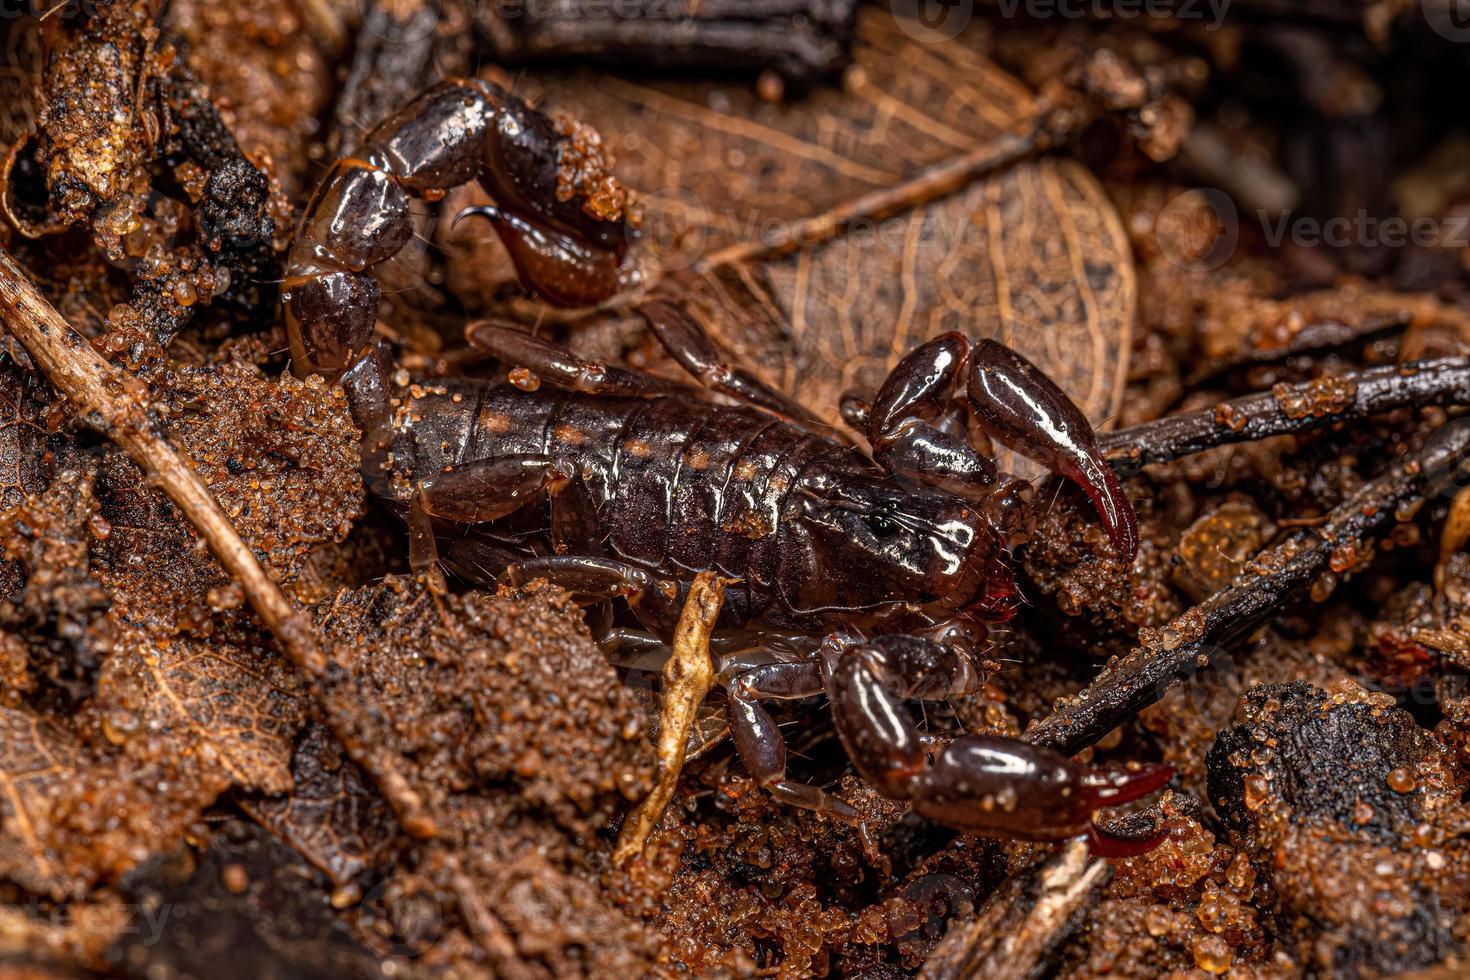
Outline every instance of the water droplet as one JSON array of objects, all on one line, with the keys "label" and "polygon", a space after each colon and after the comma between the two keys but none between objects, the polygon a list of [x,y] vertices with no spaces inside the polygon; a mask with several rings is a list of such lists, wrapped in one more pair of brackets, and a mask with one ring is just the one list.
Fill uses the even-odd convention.
[{"label": "water droplet", "polygon": [[1221,937],[1210,934],[1199,934],[1192,940],[1192,953],[1197,966],[1201,969],[1213,974],[1223,974],[1230,968],[1233,958],[1232,951]]},{"label": "water droplet", "polygon": [[1244,803],[1247,809],[1254,811],[1259,809],[1266,801],[1269,796],[1269,783],[1264,776],[1255,775],[1247,777],[1244,781]]}]

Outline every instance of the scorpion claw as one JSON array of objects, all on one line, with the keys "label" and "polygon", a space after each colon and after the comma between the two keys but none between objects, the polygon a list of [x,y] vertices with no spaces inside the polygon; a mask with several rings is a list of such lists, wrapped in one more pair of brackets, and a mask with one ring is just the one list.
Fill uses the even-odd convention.
[{"label": "scorpion claw", "polygon": [[1092,809],[1115,806],[1139,799],[1166,786],[1173,777],[1174,771],[1172,766],[1160,764],[1142,766],[1137,771],[1096,769],[1090,770],[1081,778],[1081,796]]},{"label": "scorpion claw", "polygon": [[[1166,786],[1173,777],[1174,769],[1166,764],[1146,765],[1135,771],[1094,769],[1086,773],[1081,780],[1082,796],[1090,809],[1115,806],[1142,798]],[[1117,834],[1098,825],[1094,819],[1088,826],[1087,833],[1091,854],[1106,858],[1125,858],[1145,853],[1161,843],[1168,832],[1164,828],[1139,836]]]},{"label": "scorpion claw", "polygon": [[1089,452],[1080,457],[1075,471],[1063,471],[1063,475],[1079,485],[1088,496],[1101,519],[1115,549],[1123,560],[1131,563],[1137,553],[1138,539],[1136,517],[1114,470],[1102,457],[1094,444]]},{"label": "scorpion claw", "polygon": [[455,215],[454,224],[467,217],[482,217],[488,219],[508,252],[522,283],[556,305],[574,307],[595,305],[614,295],[623,285],[618,254],[595,248],[571,235],[545,226],[501,207],[486,205],[466,208]]},{"label": "scorpion claw", "polygon": [[472,206],[464,208],[455,215],[451,223],[451,228],[455,230],[466,217],[478,217],[493,221],[500,215],[500,210],[491,204],[481,206]]},{"label": "scorpion claw", "polygon": [[1094,823],[1088,827],[1087,834],[1090,854],[1100,858],[1118,859],[1137,856],[1148,852],[1161,843],[1167,835],[1167,830],[1162,828],[1154,832],[1139,837],[1123,836],[1104,829]]},{"label": "scorpion claw", "polygon": [[973,347],[966,386],[971,404],[982,425],[1004,445],[1035,460],[1080,486],[1090,498],[1122,560],[1132,563],[1137,551],[1138,536],[1135,516],[1121,484],[1099,450],[1093,428],[1076,404],[1041,370],[1007,346],[986,339]]}]

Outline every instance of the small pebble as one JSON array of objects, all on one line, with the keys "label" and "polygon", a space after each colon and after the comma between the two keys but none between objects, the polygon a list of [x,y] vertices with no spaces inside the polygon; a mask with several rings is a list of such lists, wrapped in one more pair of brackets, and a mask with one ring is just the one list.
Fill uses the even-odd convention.
[{"label": "small pebble", "polygon": [[1269,795],[1269,783],[1264,776],[1254,775],[1246,778],[1244,782],[1244,803],[1247,809],[1254,811],[1259,809],[1265,802]]},{"label": "small pebble", "polygon": [[1389,772],[1387,778],[1388,786],[1397,793],[1410,793],[1416,789],[1416,781],[1413,773],[1402,767],[1398,767]]},{"label": "small pebble", "polygon": [[784,81],[779,73],[768,69],[761,73],[757,80],[756,91],[759,98],[763,101],[770,104],[777,104],[784,100],[785,88]]},{"label": "small pebble", "polygon": [[1192,944],[1192,950],[1194,961],[1199,968],[1213,974],[1223,974],[1230,968],[1233,958],[1232,950],[1221,937],[1211,934],[1201,934],[1194,937]]},{"label": "small pebble", "polygon": [[230,863],[223,867],[221,873],[221,880],[224,886],[230,893],[238,895],[243,893],[248,889],[250,882],[249,874],[244,866],[238,863]]}]

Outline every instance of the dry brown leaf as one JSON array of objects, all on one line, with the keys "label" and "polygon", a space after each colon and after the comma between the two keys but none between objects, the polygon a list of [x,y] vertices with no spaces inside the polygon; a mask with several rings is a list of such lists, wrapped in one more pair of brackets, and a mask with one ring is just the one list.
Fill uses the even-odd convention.
[{"label": "dry brown leaf", "polygon": [[537,75],[524,84],[544,93],[554,107],[595,123],[616,152],[618,177],[641,194],[655,234],[693,228],[695,239],[672,251],[675,257],[708,258],[733,245],[755,241],[774,226],[815,217],[868,193],[896,187],[960,156],[1030,131],[1041,112],[1031,91],[983,55],[984,32],[971,31],[952,41],[918,44],[888,12],[869,7],[861,12],[853,59],[841,87],[821,88],[792,103],[770,104],[740,82],[630,81],[602,74]]},{"label": "dry brown leaf", "polygon": [[25,710],[0,707],[0,874],[36,893],[58,895],[72,893],[84,883],[68,876],[52,851],[49,839],[52,807],[61,795],[69,792],[77,775],[78,749],[73,739],[58,726]]},{"label": "dry brown leaf", "polygon": [[295,785],[289,795],[242,798],[241,805],[258,821],[326,874],[336,887],[347,885],[363,872],[379,865],[399,832],[390,808],[368,783],[357,766],[347,759],[328,729],[314,722],[307,727],[298,743],[292,766]]},{"label": "dry brown leaf", "polygon": [[1116,412],[1127,364],[1136,298],[1131,253],[1115,212],[1091,174],[1073,161],[1048,159],[1022,163],[948,197],[915,208],[874,236],[849,235],[787,257],[715,270],[701,278],[695,291],[728,344],[783,390],[803,399],[818,415],[834,422],[840,395],[849,389],[871,395],[898,359],[925,340],[949,330],[1005,341],[1046,369],[1099,425]]},{"label": "dry brown leaf", "polygon": [[305,709],[297,677],[284,665],[278,652],[262,647],[244,647],[225,640],[152,639],[138,630],[127,630],[120,637],[116,648],[99,673],[96,706],[109,737],[140,758],[158,758],[160,753],[197,754],[202,767],[220,769],[238,788],[283,794],[292,788],[291,762],[294,737],[305,721]]},{"label": "dry brown leaf", "polygon": [[41,414],[44,409],[35,375],[17,366],[8,354],[0,353],[0,507],[16,506],[26,495],[38,493],[44,488],[44,471],[42,455],[46,433],[41,422]]},{"label": "dry brown leaf", "polygon": [[[740,84],[628,81],[601,75],[538,76],[526,84],[555,107],[596,122],[616,154],[618,176],[645,196],[647,240],[662,271],[704,270],[691,289],[708,325],[740,359],[826,420],[836,422],[840,395],[848,388],[871,394],[900,356],[948,329],[1007,341],[1051,373],[1098,424],[1115,414],[1127,368],[1136,300],[1132,251],[1113,206],[1089,171],[1066,159],[1020,160],[979,181],[980,164],[1024,157],[1043,126],[1044,107],[1032,92],[985,57],[986,32],[970,30],[954,40],[920,43],[888,13],[867,7],[844,90],[822,90],[794,103],[770,105]],[[863,202],[873,203],[879,220],[849,220],[834,239],[822,229],[829,216],[867,213]],[[762,242],[790,240],[790,255],[761,255]],[[454,275],[474,280],[474,269],[463,268]]]}]

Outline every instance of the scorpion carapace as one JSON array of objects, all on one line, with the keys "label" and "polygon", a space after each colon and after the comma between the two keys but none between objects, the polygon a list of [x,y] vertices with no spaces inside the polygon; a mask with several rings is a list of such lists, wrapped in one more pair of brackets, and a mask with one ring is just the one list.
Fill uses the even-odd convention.
[{"label": "scorpion carapace", "polygon": [[852,398],[849,416],[868,437],[871,455],[804,421],[806,412],[729,362],[687,308],[650,299],[636,307],[652,331],[698,381],[746,404],[720,406],[673,382],[584,359],[512,326],[483,321],[466,330],[470,341],[511,368],[512,383],[461,377],[417,385],[399,379],[385,346],[368,344],[377,302],[369,267],[391,255],[407,236],[406,196],[478,177],[497,202],[487,211],[511,251],[524,286],[556,304],[597,303],[620,288],[627,238],[623,192],[588,165],[588,144],[492,86],[460,81],[441,86],[369,134],[361,158],[337,164],[313,199],[292,254],[289,325],[296,370],[341,378],[364,436],[364,480],[410,527],[411,562],[428,572],[439,562],[475,581],[549,579],[589,604],[625,598],[649,643],[669,638],[694,575],[708,571],[730,579],[720,622],[752,637],[723,668],[733,740],[751,776],[781,799],[862,825],[852,806],[820,789],[785,778],[785,745],[765,702],[826,695],[854,766],[881,792],[960,830],[1044,839],[1088,833],[1101,853],[1124,853],[1153,843],[1113,839],[1090,825],[1093,810],[1153,791],[1170,777],[1163,766],[1128,774],[1092,770],[1015,740],[966,735],[932,756],[902,700],[961,696],[977,690],[980,624],[1010,617],[1018,603],[1008,553],[1031,527],[1029,486],[1005,475],[968,439],[969,423],[1081,484],[1093,500],[1121,557],[1131,561],[1138,542],[1131,509],[1081,413],[1044,373],[1003,345],[947,333],[901,360],[870,405]]}]

